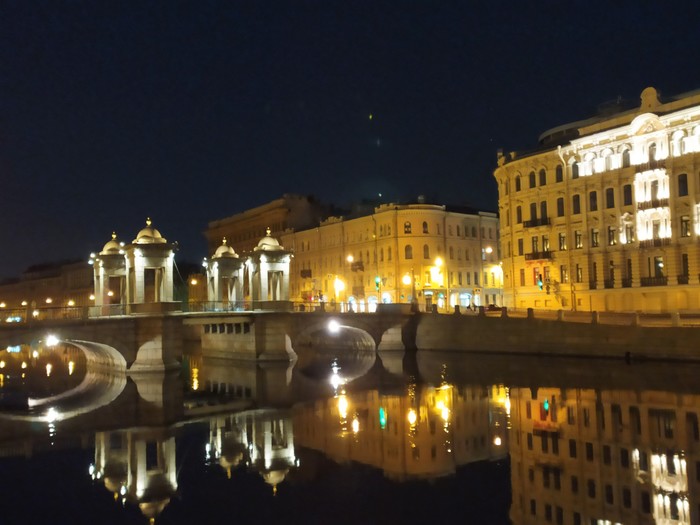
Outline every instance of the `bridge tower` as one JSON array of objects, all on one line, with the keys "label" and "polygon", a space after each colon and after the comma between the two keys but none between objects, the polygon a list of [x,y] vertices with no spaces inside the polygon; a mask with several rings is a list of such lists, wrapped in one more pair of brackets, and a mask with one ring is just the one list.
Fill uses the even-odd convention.
[{"label": "bridge tower", "polygon": [[270,236],[270,228],[267,228],[267,235],[260,240],[254,250],[248,257],[246,261],[249,288],[253,309],[288,309],[292,306],[289,301],[289,276],[291,256],[291,252],[283,248],[277,239]]},{"label": "bridge tower", "polygon": [[[146,227],[141,230],[131,244],[125,247],[127,282],[127,301],[133,313],[154,311],[153,305],[158,303],[162,312],[166,303],[173,304],[173,266],[175,246],[169,243],[152,224],[149,217],[146,222]],[[143,306],[147,304],[151,307]]]},{"label": "bridge tower", "polygon": [[222,243],[208,262],[205,259],[207,278],[207,297],[209,302],[215,302],[215,308],[220,307],[224,309],[242,309],[243,303],[244,262],[228,243],[224,236]]},{"label": "bridge tower", "polygon": [[126,301],[125,292],[126,270],[126,261],[124,255],[124,243],[117,240],[117,234],[113,232],[112,237],[94,259],[93,265],[94,271],[94,285],[95,305],[100,315],[109,315],[110,305],[124,305]]}]

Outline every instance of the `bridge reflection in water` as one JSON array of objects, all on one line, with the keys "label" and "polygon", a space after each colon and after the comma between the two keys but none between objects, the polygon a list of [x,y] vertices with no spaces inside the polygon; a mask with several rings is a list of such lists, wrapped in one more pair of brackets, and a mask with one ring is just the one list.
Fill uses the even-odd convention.
[{"label": "bridge reflection in water", "polygon": [[17,494],[16,500],[0,499],[1,523],[220,523],[228,519],[299,523],[442,522],[466,513],[476,523],[698,523],[700,386],[696,380],[699,367],[571,359],[495,357],[448,352],[376,353],[360,349],[348,357],[323,348],[304,363],[254,363],[203,357],[197,348],[189,349],[182,371],[141,374],[90,369],[68,345],[50,349],[27,346],[3,352],[2,393],[17,376],[35,401],[32,410],[7,405],[0,413],[1,491]]}]

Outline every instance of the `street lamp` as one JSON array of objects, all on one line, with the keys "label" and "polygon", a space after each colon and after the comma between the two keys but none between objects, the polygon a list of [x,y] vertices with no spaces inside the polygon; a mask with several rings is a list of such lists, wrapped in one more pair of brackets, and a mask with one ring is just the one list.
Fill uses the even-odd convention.
[{"label": "street lamp", "polygon": [[482,279],[480,306],[487,306],[487,304],[484,304],[483,298],[486,296],[485,291],[488,286],[488,281],[487,276],[484,271],[485,267],[484,263],[489,255],[493,253],[493,249],[490,245],[483,248],[482,247],[481,267],[481,274],[480,279]]},{"label": "street lamp", "polygon": [[434,265],[430,269],[430,277],[435,289],[433,293],[437,295],[436,299],[436,307],[440,307],[440,302],[439,298],[440,290],[443,288],[445,279],[444,278],[444,273],[442,269],[444,262],[441,257],[437,257],[434,261]]},{"label": "street lamp", "polygon": [[339,293],[345,289],[345,284],[342,279],[339,278],[341,277],[336,276],[334,281],[335,301],[336,305],[338,304],[339,300]]},{"label": "street lamp", "polygon": [[415,279],[414,268],[411,266],[410,275],[407,272],[402,279],[403,284],[407,285],[411,285],[411,311],[414,312],[418,310],[417,306],[416,293],[416,284]]}]

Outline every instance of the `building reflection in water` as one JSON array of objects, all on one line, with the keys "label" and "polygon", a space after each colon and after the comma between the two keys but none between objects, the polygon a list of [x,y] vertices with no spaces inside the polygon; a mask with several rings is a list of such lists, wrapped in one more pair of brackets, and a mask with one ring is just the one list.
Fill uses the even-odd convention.
[{"label": "building reflection in water", "polygon": [[436,386],[417,384],[414,378],[410,378],[407,386],[401,390],[385,392],[376,389],[352,392],[341,384],[333,398],[323,399],[298,405],[293,409],[295,439],[298,446],[320,451],[337,463],[356,462],[380,469],[391,479],[434,478],[453,474],[458,466],[476,461],[506,458],[507,452],[507,413],[504,407],[505,393],[504,388],[458,387],[446,381]]},{"label": "building reflection in water", "polygon": [[160,514],[177,491],[176,464],[176,446],[174,430],[164,427],[158,428],[139,428],[95,433],[95,462],[90,467],[89,472],[93,479],[102,481],[106,489],[113,493],[115,500],[120,500],[124,505],[127,501],[137,504],[143,514],[152,521]]},{"label": "building reflection in water", "polygon": [[[293,374],[291,366],[261,367],[253,363],[212,362],[192,357],[183,376],[147,374],[103,380],[120,386],[118,397],[108,405],[102,402],[102,391],[67,399],[59,397],[94,375],[70,348],[57,347],[52,353],[39,347],[21,346],[4,352],[0,364],[0,394],[17,381],[39,397],[66,400],[67,406],[50,406],[58,414],[74,414],[39,426],[33,420],[13,417],[18,411],[0,411],[0,456],[32,458],[34,451],[86,449],[92,459],[80,470],[113,495],[115,508],[134,506],[150,521],[156,521],[176,497],[182,500],[178,472],[188,454],[176,453],[185,429],[196,428],[196,453],[188,457],[207,473],[223,472],[218,483],[248,479],[238,473],[254,473],[270,485],[263,497],[275,495],[287,485],[308,483],[322,476],[321,456],[344,468],[363,464],[392,482],[443,479],[465,472],[459,468],[478,461],[485,465],[510,457],[511,504],[509,514],[513,524],[609,525],[620,524],[689,525],[700,522],[700,431],[698,423],[700,396],[692,369],[626,366],[601,374],[599,368],[567,365],[556,369],[556,377],[547,379],[529,360],[509,360],[509,376],[502,361],[428,358],[403,377],[374,363],[362,379],[347,362],[328,364],[324,378]],[[94,406],[73,406],[88,399]],[[190,393],[183,400],[183,384]],[[228,482],[227,490],[241,485]]]},{"label": "building reflection in water", "polygon": [[515,388],[510,391],[512,404],[511,471],[513,499],[510,516],[514,524],[548,523],[593,525],[644,523],[684,525],[699,522],[698,497],[700,474],[698,414],[700,403],[698,395],[664,391],[542,388]]},{"label": "building reflection in water", "polygon": [[213,416],[209,419],[210,431],[206,451],[208,461],[216,463],[225,469],[230,479],[233,468],[242,467],[257,471],[272,488],[274,494],[277,490],[277,485],[283,481],[291,469],[300,465],[295,455],[293,426],[289,411],[271,410],[256,410],[241,413]]}]

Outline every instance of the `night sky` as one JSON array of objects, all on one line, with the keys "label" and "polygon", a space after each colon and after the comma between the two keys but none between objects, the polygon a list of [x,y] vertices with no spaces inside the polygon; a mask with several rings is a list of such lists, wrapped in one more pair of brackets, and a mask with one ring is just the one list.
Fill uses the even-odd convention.
[{"label": "night sky", "polygon": [[178,261],[196,262],[207,255],[203,232],[209,222],[273,200],[285,192],[315,195],[323,201],[344,205],[381,194],[384,201],[405,202],[423,194],[440,202],[497,210],[497,192],[493,175],[497,150],[528,150],[546,129],[594,115],[600,104],[620,97],[637,102],[643,87],[656,86],[663,98],[700,88],[698,2],[597,2],[347,1],[343,0],[222,2],[72,1],[0,0],[0,247],[0,277],[18,276],[29,264],[84,258],[104,245],[114,229],[123,241],[131,242],[148,217],[169,241],[179,241]]}]

